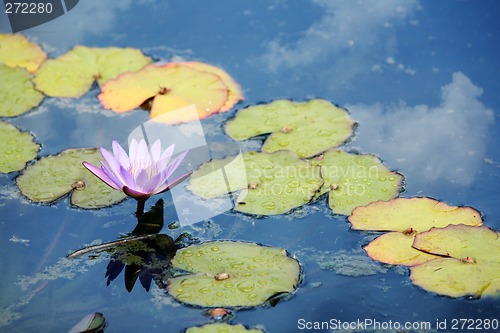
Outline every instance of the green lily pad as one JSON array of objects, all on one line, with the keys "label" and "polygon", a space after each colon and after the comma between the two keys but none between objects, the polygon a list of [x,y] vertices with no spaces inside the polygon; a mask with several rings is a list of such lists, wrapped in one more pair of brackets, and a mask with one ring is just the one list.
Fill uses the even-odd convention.
[{"label": "green lily pad", "polygon": [[94,209],[112,205],[123,200],[126,196],[122,192],[112,189],[82,166],[82,161],[87,161],[97,166],[102,157],[99,151],[93,148],[82,148],[80,149],[69,149],[64,151],[57,155],[44,157],[27,167],[16,180],[16,182],[22,194],[32,201],[42,203],[51,203],[69,193],[71,197],[71,204],[81,208]]},{"label": "green lily pad", "polygon": [[320,156],[316,163],[321,166],[321,174],[324,181],[323,189],[320,194],[329,192],[329,205],[335,214],[350,215],[353,209],[360,206],[364,206],[372,202],[380,200],[389,200],[398,196],[402,188],[403,176],[396,172],[388,170],[377,157],[373,155],[350,154],[339,150],[331,150]]},{"label": "green lily pad", "polygon": [[264,333],[264,331],[257,329],[248,329],[244,327],[244,326],[240,324],[236,325],[232,325],[224,323],[211,323],[213,324],[208,324],[198,327],[192,327],[186,330],[186,333],[246,333],[244,332],[253,333]]},{"label": "green lily pad", "polygon": [[410,277],[413,283],[428,291],[453,297],[471,296],[476,297],[485,296],[500,297],[498,281],[500,277],[500,233],[483,226],[470,226],[462,225],[450,225],[444,228],[435,228],[418,234],[415,238],[413,246],[422,251],[437,255],[444,256],[445,258],[432,260],[411,268],[411,273]]},{"label": "green lily pad", "polygon": [[20,34],[0,34],[0,62],[10,67],[21,67],[32,73],[36,71],[47,56],[45,52],[37,45],[31,42],[24,36]]},{"label": "green lily pad", "polygon": [[113,47],[105,48],[94,48],[83,46],[76,46],[67,53],[55,59],[51,59],[44,62],[36,74],[34,81],[39,90],[50,96],[63,97],[80,97],[87,92],[95,80],[102,86],[107,81],[118,76],[120,74],[126,72],[139,70],[152,62],[151,58],[144,56],[140,50],[129,48],[117,48]]},{"label": "green lily pad", "polygon": [[179,301],[187,304],[210,307],[251,307],[261,305],[273,298],[293,293],[299,283],[301,270],[299,262],[295,259],[288,257],[285,250],[278,248],[263,246],[252,243],[225,241],[215,241],[202,244],[189,246],[178,251],[172,261],[173,268],[190,273],[168,279],[168,293]]},{"label": "green lily pad", "polygon": [[14,68],[1,64],[0,65],[0,76],[3,80],[0,80],[0,102],[2,106],[0,109],[0,117],[14,117],[24,113],[39,105],[43,98],[43,94],[34,89],[30,74],[24,68]]},{"label": "green lily pad", "polygon": [[315,99],[303,103],[299,103],[286,100],[277,100],[267,104],[255,105],[239,111],[234,119],[227,122],[226,131],[229,136],[236,140],[244,140],[252,137],[271,133],[262,147],[262,151],[270,153],[284,149],[294,151],[300,158],[311,157],[342,144],[352,135],[355,123],[350,117],[346,110],[338,107],[327,101],[319,99]]},{"label": "green lily pad", "polygon": [[224,194],[242,190],[237,198],[235,210],[245,213],[259,215],[271,215],[282,214],[310,202],[321,187],[322,183],[319,166],[312,166],[309,162],[299,159],[292,151],[280,151],[270,154],[251,151],[242,154],[243,163],[228,163],[235,158],[231,157],[220,160],[214,160],[204,164],[191,175],[188,189],[197,195],[205,199],[213,198]]},{"label": "green lily pad", "polygon": [[28,133],[19,131],[16,127],[5,122],[0,122],[0,156],[2,156],[0,160],[0,172],[7,173],[20,170],[24,168],[27,162],[35,158],[40,146],[33,141],[33,136]]},{"label": "green lily pad", "polygon": [[482,225],[482,218],[480,212],[471,207],[462,207],[452,206],[434,199],[423,197],[416,197],[412,198],[398,198],[391,200],[374,202],[366,206],[355,208],[349,218],[353,229],[362,230],[387,231],[395,231],[382,235],[363,248],[371,258],[384,263],[411,266],[417,265],[429,260],[436,259],[436,255],[423,252],[412,247],[414,237],[418,232],[422,232],[434,227],[444,227],[450,224],[465,224],[475,226]]}]

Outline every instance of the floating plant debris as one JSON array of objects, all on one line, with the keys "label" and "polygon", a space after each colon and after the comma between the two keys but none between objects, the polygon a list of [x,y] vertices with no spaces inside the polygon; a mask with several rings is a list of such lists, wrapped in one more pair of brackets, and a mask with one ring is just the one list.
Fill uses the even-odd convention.
[{"label": "floating plant debris", "polygon": [[445,257],[428,261],[422,264],[411,267],[411,273],[410,277],[413,283],[428,291],[453,297],[500,297],[500,233],[485,226],[471,226],[459,224],[461,225],[450,225],[444,228],[434,228],[416,235],[413,245],[418,250]]},{"label": "floating plant debris", "polygon": [[5,122],[0,121],[0,172],[7,173],[20,170],[24,168],[27,162],[35,158],[40,146],[33,141],[33,136],[28,133],[19,131],[16,127]]},{"label": "floating plant debris", "polygon": [[[99,98],[104,107],[119,113],[130,111],[142,105],[151,108],[151,118],[161,118],[161,122],[170,123],[186,122],[205,118],[215,113],[229,110],[242,96],[238,85],[231,79],[227,73],[212,66],[200,63],[169,63],[161,66],[151,65],[138,72],[124,74],[104,85]],[[188,112],[183,119],[177,113],[172,113],[170,118],[169,112],[195,103],[198,112],[194,120]]]},{"label": "floating plant debris", "polygon": [[355,123],[350,117],[346,110],[336,106],[326,100],[316,99],[301,103],[288,100],[276,100],[268,104],[260,104],[243,109],[238,112],[235,118],[226,123],[226,133],[235,140],[242,140],[261,135],[270,133],[261,150],[269,153],[284,149],[293,151],[301,158],[314,156],[331,148],[337,147],[345,142],[352,134]]},{"label": "floating plant debris", "polygon": [[398,196],[401,190],[403,180],[403,176],[396,172],[388,170],[377,157],[373,155],[350,154],[339,150],[330,150],[323,154],[320,158],[316,159],[316,163],[321,166],[321,173],[324,183],[322,193],[329,192],[329,205],[335,214],[350,215],[353,209],[360,206],[364,206],[372,202],[380,200],[389,200]]},{"label": "floating plant debris", "polygon": [[[35,72],[39,67],[42,62],[46,59],[47,55],[41,48],[41,47],[31,42],[24,36],[20,34],[0,34],[0,62],[10,67],[20,67],[25,69],[31,73]],[[5,80],[4,75],[1,75],[2,81]]]},{"label": "floating plant debris", "polygon": [[179,301],[188,304],[209,307],[251,307],[261,305],[272,299],[293,293],[300,280],[300,265],[298,261],[288,256],[285,250],[251,243],[227,241],[214,241],[188,247],[178,250],[172,262],[174,268],[189,273],[172,278],[168,280],[168,293]]},{"label": "floating plant debris", "polygon": [[14,68],[1,64],[0,65],[0,76],[2,79],[0,82],[0,102],[2,106],[0,109],[0,117],[14,117],[24,113],[39,105],[43,98],[43,94],[34,89],[30,74],[24,68]]},{"label": "floating plant debris", "polygon": [[433,227],[445,227],[450,224],[465,224],[475,226],[482,225],[482,218],[480,212],[471,207],[463,207],[451,206],[443,202],[424,197],[416,197],[412,198],[398,198],[391,200],[374,202],[366,206],[355,208],[349,219],[353,229],[383,231],[392,231],[377,238],[363,248],[371,258],[384,263],[410,266],[417,265],[429,260],[436,259],[436,255],[417,250],[412,246],[415,235],[419,232],[423,232]]},{"label": "floating plant debris", "polygon": [[196,327],[187,328],[186,333],[264,333],[264,331],[257,329],[248,329],[244,327],[244,326],[240,324],[236,325],[232,325],[225,323],[213,323],[207,324],[202,326]]},{"label": "floating plant debris", "polygon": [[271,215],[282,214],[310,202],[321,187],[322,183],[319,167],[313,166],[308,162],[300,159],[291,151],[280,151],[270,154],[251,151],[242,154],[244,163],[244,169],[240,168],[241,164],[234,164],[228,163],[235,157],[230,157],[220,160],[214,160],[204,164],[191,175],[188,189],[197,195],[206,199],[241,190],[236,201],[235,210],[249,214],[262,215]]},{"label": "floating plant debris", "polygon": [[65,54],[55,59],[49,59],[42,65],[36,74],[34,80],[37,89],[50,96],[61,97],[80,97],[87,92],[96,80],[101,87],[107,81],[125,72],[136,71],[141,69],[152,62],[151,58],[144,56],[140,50],[131,48],[118,48],[114,47],[104,48],[95,48],[83,46],[77,46]]},{"label": "floating plant debris", "polygon": [[102,154],[96,149],[90,148],[81,148],[79,149],[69,149],[62,152],[57,155],[43,157],[25,169],[20,176],[16,178],[16,182],[22,194],[32,201],[43,203],[51,203],[69,193],[71,198],[71,204],[81,208],[87,208],[91,209],[109,206],[121,201],[126,197],[122,192],[114,190],[104,183],[83,167],[82,162],[84,160],[94,164],[98,164]]}]

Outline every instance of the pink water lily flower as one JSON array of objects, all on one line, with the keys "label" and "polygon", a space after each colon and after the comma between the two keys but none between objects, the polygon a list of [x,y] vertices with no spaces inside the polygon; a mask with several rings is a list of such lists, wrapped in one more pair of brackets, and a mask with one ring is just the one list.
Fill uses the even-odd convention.
[{"label": "pink water lily flower", "polygon": [[182,153],[171,161],[174,149],[174,145],[170,146],[162,152],[160,140],[155,141],[149,150],[144,138],[139,141],[132,139],[129,148],[129,154],[127,154],[117,141],[113,139],[112,146],[113,154],[101,147],[101,152],[104,162],[100,161],[100,168],[85,161],[82,163],[89,171],[99,178],[109,186],[117,190],[123,191],[126,195],[135,198],[138,202],[137,214],[142,214],[145,202],[150,196],[167,191],[181,182],[189,176],[191,172],[183,174],[173,179],[169,179],[178,167],[185,157],[188,151]]}]

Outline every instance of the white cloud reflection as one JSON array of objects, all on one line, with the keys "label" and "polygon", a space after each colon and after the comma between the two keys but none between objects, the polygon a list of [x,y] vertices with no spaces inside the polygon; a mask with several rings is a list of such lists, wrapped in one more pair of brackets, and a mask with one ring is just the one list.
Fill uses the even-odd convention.
[{"label": "white cloud reflection", "polygon": [[433,185],[452,184],[459,186],[466,186],[472,183],[481,165],[484,161],[489,126],[494,120],[494,113],[477,99],[482,95],[482,89],[474,85],[469,78],[459,71],[452,76],[452,82],[441,87],[441,102],[439,106],[431,106],[425,105],[409,106],[403,103],[393,106],[379,104],[369,105],[356,104],[346,106],[359,123],[356,136],[351,145],[365,152],[377,153],[391,168],[397,168],[406,176],[407,182],[412,182],[421,190]]}]

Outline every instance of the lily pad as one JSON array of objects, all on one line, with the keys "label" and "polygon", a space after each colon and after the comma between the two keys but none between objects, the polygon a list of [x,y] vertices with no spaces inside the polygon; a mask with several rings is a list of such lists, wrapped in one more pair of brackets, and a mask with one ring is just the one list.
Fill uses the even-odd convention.
[{"label": "lily pad", "polygon": [[[308,162],[300,159],[291,151],[280,151],[270,154],[251,151],[242,154],[244,163],[228,163],[235,157],[230,157],[220,160],[214,160],[204,164],[191,175],[188,189],[197,195],[205,199],[213,198],[224,194],[241,190],[236,201],[235,210],[249,214],[262,215],[271,215],[282,214],[310,202],[321,187],[322,183],[319,167],[312,165]],[[240,166],[244,164],[244,170]]]},{"label": "lily pad", "polygon": [[30,42],[26,37],[20,34],[0,34],[0,62],[10,67],[21,67],[32,73],[36,71],[47,56],[40,46]]},{"label": "lily pad", "polygon": [[411,273],[410,277],[413,283],[428,291],[453,297],[461,297],[465,296],[474,297],[488,296],[493,297],[499,297],[500,261],[500,233],[485,226],[451,225],[444,228],[433,228],[416,236],[413,246],[422,251],[437,255],[444,256],[445,258],[432,260],[411,268]]},{"label": "lily pad", "polygon": [[396,172],[391,171],[384,166],[378,157],[371,155],[350,154],[339,150],[329,150],[319,158],[317,163],[321,166],[321,173],[324,183],[322,193],[329,192],[329,205],[335,214],[350,215],[353,209],[360,206],[364,206],[372,202],[380,200],[389,200],[398,196],[402,188],[403,176]]},{"label": "lily pad", "polygon": [[412,198],[398,198],[388,201],[382,201],[374,202],[366,206],[356,208],[348,219],[352,224],[352,228],[359,230],[392,231],[379,237],[363,248],[371,258],[384,263],[410,266],[417,265],[429,260],[438,258],[434,255],[420,251],[412,247],[414,237],[419,232],[425,231],[433,227],[444,227],[450,224],[465,224],[475,226],[482,225],[482,218],[480,212],[471,207],[462,207],[452,206],[434,199],[423,197],[416,197]]},{"label": "lily pad", "polygon": [[251,106],[238,112],[235,118],[226,123],[226,133],[235,140],[242,140],[261,135],[270,133],[261,150],[269,153],[284,149],[294,151],[300,158],[312,157],[331,148],[337,147],[345,142],[352,134],[355,123],[350,117],[346,110],[336,106],[329,102],[321,99],[315,99],[302,103],[295,102],[288,100],[276,100],[270,103]]},{"label": "lily pad", "polygon": [[1,64],[0,65],[0,76],[2,79],[0,82],[0,102],[2,106],[0,109],[0,117],[14,117],[24,113],[39,105],[43,99],[43,94],[34,89],[30,74],[24,68],[14,68]]},{"label": "lily pad", "polygon": [[181,62],[176,64],[180,65],[187,66],[198,70],[208,72],[219,76],[221,80],[225,83],[228,88],[228,96],[225,104],[221,107],[220,112],[228,111],[237,103],[244,98],[243,93],[239,84],[225,71],[220,68],[205,63],[197,62]]},{"label": "lily pad", "polygon": [[0,154],[1,158],[0,163],[0,172],[7,173],[20,170],[24,168],[27,162],[35,158],[40,146],[33,141],[33,136],[29,133],[19,131],[16,127],[5,122],[0,122]]},{"label": "lily pad", "polygon": [[79,149],[69,149],[64,151],[57,155],[48,156],[42,158],[26,168],[20,176],[16,178],[16,182],[22,194],[32,201],[42,203],[51,203],[69,193],[71,197],[71,204],[81,208],[93,209],[112,205],[123,200],[126,196],[121,191],[117,191],[109,187],[83,167],[82,161],[87,161],[97,165],[102,157],[100,153],[97,149],[89,148],[81,148]]},{"label": "lily pad", "polygon": [[295,259],[288,257],[285,250],[278,248],[263,246],[252,243],[225,241],[215,241],[197,245],[192,245],[177,251],[172,263],[174,268],[190,273],[168,279],[168,293],[179,301],[187,304],[210,307],[252,307],[264,304],[274,298],[293,293],[299,283],[301,270],[299,262]]},{"label": "lily pad", "polygon": [[[138,72],[124,74],[115,79],[108,82],[103,86],[99,98],[104,107],[119,113],[130,111],[142,105],[146,102],[152,100],[150,117],[153,118],[161,116],[161,121],[167,123],[174,123],[185,122],[204,118],[215,113],[218,113],[228,100],[229,88],[219,76],[208,72],[174,63],[170,63],[162,66],[151,65]],[[193,120],[188,112],[185,118],[178,119],[178,113],[172,113],[173,117],[168,117],[169,112],[195,103],[197,110],[197,117]]]},{"label": "lily pad", "polygon": [[186,333],[246,333],[244,332],[253,333],[264,333],[264,331],[257,329],[248,329],[244,327],[244,326],[240,324],[236,325],[232,325],[225,323],[211,323],[213,324],[208,324],[198,327],[192,327],[186,330]]},{"label": "lily pad", "polygon": [[96,80],[101,87],[107,81],[118,76],[120,74],[126,72],[139,70],[152,62],[151,58],[144,56],[140,50],[129,48],[117,48],[113,47],[105,48],[94,48],[83,46],[77,46],[65,54],[55,59],[48,60],[40,67],[34,79],[37,89],[50,96],[63,97],[80,97],[87,92]]}]

